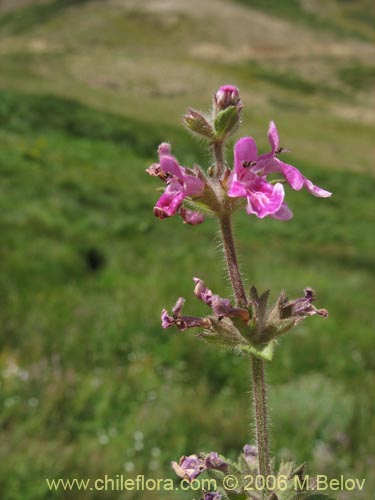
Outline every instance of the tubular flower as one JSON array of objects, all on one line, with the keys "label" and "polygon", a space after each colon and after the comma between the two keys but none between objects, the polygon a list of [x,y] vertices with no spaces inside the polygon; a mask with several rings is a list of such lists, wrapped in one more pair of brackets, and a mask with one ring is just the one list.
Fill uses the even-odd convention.
[{"label": "tubular flower", "polygon": [[182,456],[178,462],[172,462],[171,465],[177,475],[181,478],[191,481],[198,477],[203,472],[209,469],[227,472],[228,468],[228,464],[223,460],[219,456],[216,452],[211,452],[204,458],[195,454],[188,456]]},{"label": "tubular flower", "polygon": [[195,479],[203,472],[208,469],[204,459],[200,458],[196,455],[191,455],[189,456],[182,456],[178,462],[171,462],[172,467],[177,475],[181,478],[186,480],[191,481]]},{"label": "tubular flower", "polygon": [[167,310],[163,309],[161,314],[162,328],[166,329],[174,325],[176,325],[179,330],[184,331],[189,328],[198,327],[208,328],[212,325],[208,318],[202,318],[187,316],[182,316],[181,311],[183,306],[185,302],[184,298],[180,297],[177,301],[176,304],[172,310],[172,316],[169,315]]},{"label": "tubular flower", "polygon": [[255,214],[259,219],[268,216],[285,220],[291,219],[292,213],[284,202],[284,186],[280,183],[273,184],[268,183],[264,175],[258,175],[256,169],[258,157],[256,144],[253,138],[249,137],[245,137],[236,142],[234,149],[234,169],[231,174],[228,181],[228,196],[233,197],[244,197],[247,201],[247,214]]},{"label": "tubular flower", "polygon": [[234,169],[230,176],[228,184],[229,186],[228,197],[245,197],[247,201],[247,212],[261,218],[267,216],[282,220],[288,220],[292,217],[292,213],[284,201],[284,189],[281,183],[272,184],[267,181],[267,175],[274,173],[281,173],[293,190],[299,190],[304,187],[312,194],[317,197],[330,197],[331,193],[315,185],[308,179],[295,167],[281,161],[277,156],[284,151],[279,146],[279,137],[275,123],[270,121],[268,136],[271,147],[271,152],[258,156],[256,143],[252,137],[241,138],[234,146]]},{"label": "tubular flower", "polygon": [[308,287],[304,289],[304,297],[296,299],[289,301],[285,298],[282,297],[279,305],[281,318],[286,318],[291,317],[295,318],[297,322],[301,321],[307,317],[317,314],[323,317],[328,317],[328,311],[325,309],[317,309],[312,303],[315,299],[315,292],[310,288]]},{"label": "tubular flower", "polygon": [[154,215],[161,219],[178,214],[182,216],[184,222],[195,225],[203,222],[203,217],[199,213],[184,209],[182,209],[182,203],[186,197],[194,198],[198,198],[203,195],[205,184],[195,173],[184,167],[179,164],[176,158],[171,155],[170,145],[166,143],[162,143],[159,147],[158,151],[159,155],[159,163],[151,165],[146,171],[149,175],[158,177],[167,184],[164,192],[157,202],[154,208]]}]

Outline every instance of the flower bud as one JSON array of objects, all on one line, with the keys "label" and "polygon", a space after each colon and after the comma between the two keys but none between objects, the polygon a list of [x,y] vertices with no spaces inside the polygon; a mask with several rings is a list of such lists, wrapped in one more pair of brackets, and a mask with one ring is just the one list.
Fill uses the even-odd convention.
[{"label": "flower bud", "polygon": [[210,139],[214,139],[214,131],[212,126],[206,118],[199,112],[189,108],[189,113],[183,116],[182,121],[186,128],[192,132],[202,137]]},{"label": "flower bud", "polygon": [[226,85],[219,88],[214,97],[214,121],[215,139],[221,142],[237,131],[240,121],[240,114],[243,107],[240,98],[239,91],[236,86]]},{"label": "flower bud", "polygon": [[240,96],[238,88],[232,85],[224,85],[219,88],[214,97],[214,101],[216,113],[225,109],[231,106],[236,106],[239,110],[243,108],[240,100]]}]

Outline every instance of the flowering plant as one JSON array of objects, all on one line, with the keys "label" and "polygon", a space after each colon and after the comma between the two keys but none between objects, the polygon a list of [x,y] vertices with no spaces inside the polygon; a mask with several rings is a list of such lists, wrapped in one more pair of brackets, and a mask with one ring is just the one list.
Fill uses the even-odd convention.
[{"label": "flowering plant", "polygon": [[[166,186],[154,209],[154,215],[161,220],[179,214],[185,223],[195,225],[202,223],[207,215],[216,218],[219,223],[228,272],[235,299],[235,303],[212,292],[200,278],[194,277],[194,295],[211,309],[210,314],[204,317],[187,316],[181,313],[186,299],[179,297],[170,314],[165,308],[161,314],[162,327],[166,329],[175,326],[181,331],[199,327],[198,337],[249,357],[251,361],[256,445],[245,445],[236,463],[213,452],[181,457],[178,463],[172,462],[173,469],[181,479],[191,482],[204,472],[216,479],[217,491],[202,491],[203,500],[251,499],[256,500],[315,500],[329,497],[314,494],[314,480],[304,480],[303,466],[298,467],[292,462],[282,463],[277,471],[269,452],[268,417],[265,378],[265,361],[271,361],[279,336],[287,332],[309,316],[316,315],[326,318],[329,313],[324,309],[317,309],[313,304],[315,294],[311,288],[305,288],[303,297],[289,300],[282,290],[274,306],[268,306],[269,291],[259,294],[254,285],[246,294],[239,268],[231,221],[234,212],[245,205],[247,213],[261,219],[268,217],[284,221],[290,220],[293,215],[285,200],[284,183],[296,191],[304,188],[314,196],[323,198],[331,196],[330,192],[315,185],[295,167],[280,159],[287,150],[279,146],[279,135],[275,124],[271,121],[268,132],[271,151],[259,156],[255,140],[251,137],[242,137],[234,144],[234,164],[232,169],[224,160],[224,147],[228,138],[236,132],[240,124],[243,106],[238,89],[231,85],[224,85],[216,92],[210,118],[191,108],[183,118],[183,123],[192,133],[206,140],[213,155],[214,165],[206,171],[197,166],[191,168],[182,166],[172,154],[170,145],[164,142],[158,147],[159,161],[146,170],[151,176],[158,177]],[[249,490],[246,486],[250,477],[258,487]],[[273,174],[281,174],[282,179],[273,178]]]}]

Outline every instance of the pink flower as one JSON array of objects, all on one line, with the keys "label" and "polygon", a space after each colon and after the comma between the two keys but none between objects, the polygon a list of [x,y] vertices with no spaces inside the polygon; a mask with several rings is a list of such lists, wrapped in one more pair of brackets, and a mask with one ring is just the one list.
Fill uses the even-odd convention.
[{"label": "pink flower", "polygon": [[258,157],[256,144],[253,138],[249,137],[239,139],[235,145],[234,150],[234,169],[229,179],[228,184],[229,185],[228,196],[233,197],[245,197],[247,200],[247,214],[254,214],[259,218],[263,218],[269,216],[280,219],[287,220],[292,216],[291,212],[284,202],[284,189],[282,183],[271,184],[267,182],[265,176],[260,176],[256,171]]},{"label": "pink flower", "polygon": [[293,214],[284,201],[284,189],[281,183],[271,183],[267,181],[267,175],[278,172],[283,175],[290,186],[295,190],[300,190],[303,186],[313,195],[319,197],[330,197],[331,193],[315,185],[293,166],[283,162],[277,157],[283,150],[279,146],[279,136],[275,125],[272,121],[269,127],[268,136],[271,146],[271,152],[258,156],[256,143],[252,137],[241,138],[234,146],[234,169],[229,178],[228,185],[228,197],[243,197],[247,199],[247,212],[261,218],[268,216],[282,220],[289,220]]},{"label": "pink flower", "polygon": [[317,197],[328,197],[333,194],[313,184],[310,180],[303,176],[299,170],[293,166],[281,161],[277,156],[283,152],[283,149],[279,147],[279,135],[275,124],[272,120],[269,125],[268,138],[272,148],[270,153],[259,156],[257,162],[256,170],[262,174],[267,175],[271,173],[280,172],[286,179],[289,185],[295,190],[299,190],[304,187],[312,194]]},{"label": "pink flower", "polygon": [[203,221],[203,217],[199,213],[188,210],[182,208],[182,203],[186,197],[197,198],[203,195],[205,183],[192,172],[179,164],[175,157],[170,154],[170,146],[166,143],[162,143],[159,147],[159,164],[154,164],[146,170],[151,176],[156,176],[166,183],[166,187],[164,192],[157,202],[154,208],[154,213],[156,217],[163,219],[177,214],[181,215],[186,223],[191,224],[198,224]]}]

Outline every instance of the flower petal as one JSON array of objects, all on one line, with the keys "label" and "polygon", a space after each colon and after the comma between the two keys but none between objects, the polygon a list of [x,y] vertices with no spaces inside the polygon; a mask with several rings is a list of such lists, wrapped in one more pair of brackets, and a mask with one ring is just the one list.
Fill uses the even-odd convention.
[{"label": "flower petal", "polygon": [[211,305],[214,315],[220,319],[225,317],[234,318],[240,318],[243,322],[248,322],[250,318],[248,309],[238,308],[234,308],[231,304],[229,299],[222,298],[218,295],[214,294],[212,297],[212,305]]},{"label": "flower petal", "polygon": [[182,456],[180,459],[178,464],[175,462],[171,462],[172,467],[178,476],[189,481],[191,481],[197,477],[203,472],[207,469],[204,461],[196,455],[191,455],[189,456]]},{"label": "flower petal", "polygon": [[272,120],[269,125],[268,133],[268,137],[270,144],[272,148],[272,154],[276,154],[275,153],[279,148],[279,137],[277,129],[275,124]]},{"label": "flower petal", "polygon": [[231,178],[229,179],[228,184],[229,187],[228,194],[229,197],[246,197],[247,195],[247,188],[245,183],[238,180],[238,176],[234,173],[232,172]]},{"label": "flower petal", "polygon": [[183,297],[179,297],[175,305],[172,310],[173,314],[177,316],[181,316],[181,311],[185,302],[185,300]]},{"label": "flower petal", "polygon": [[255,162],[257,159],[257,148],[255,140],[251,137],[246,137],[239,139],[236,143],[234,147],[234,170],[237,172],[241,171],[242,168],[244,168],[244,162]]},{"label": "flower petal", "polygon": [[160,166],[163,171],[167,174],[171,174],[181,180],[182,180],[183,176],[184,170],[179,164],[176,158],[170,155],[161,155],[160,158]]},{"label": "flower petal", "polygon": [[156,204],[154,209],[154,213],[157,217],[162,218],[171,216],[176,214],[182,203],[186,195],[183,191],[181,184],[177,181],[171,181],[168,185],[163,194],[159,199]]},{"label": "flower petal", "polygon": [[184,188],[185,194],[186,196],[197,197],[201,196],[203,194],[205,186],[204,182],[197,177],[196,177],[192,175],[183,175]]},{"label": "flower petal", "polygon": [[295,190],[300,190],[304,186],[305,178],[299,170],[293,166],[283,162],[275,158],[275,161],[279,166],[282,173],[291,187]]},{"label": "flower petal", "polygon": [[224,85],[219,88],[215,95],[214,100],[216,106],[219,111],[225,109],[230,106],[239,106],[242,108],[240,101],[240,96],[238,88],[232,85]]},{"label": "flower petal", "polygon": [[284,199],[284,190],[283,185],[279,183],[272,185],[260,178],[257,178],[249,188],[247,194],[247,214],[254,214],[259,218],[263,218],[279,211]]},{"label": "flower petal", "polygon": [[291,219],[293,217],[293,213],[290,209],[286,203],[282,203],[282,204],[279,210],[273,214],[269,216],[277,220],[282,220],[286,221]]},{"label": "flower petal", "polygon": [[162,328],[165,329],[170,327],[175,324],[175,320],[173,317],[169,316],[168,311],[165,309],[163,309],[161,314]]},{"label": "flower petal", "polygon": [[315,185],[309,180],[305,178],[304,183],[305,188],[312,194],[317,197],[321,197],[324,198],[329,197],[333,194],[332,193],[321,188]]},{"label": "flower petal", "polygon": [[228,470],[228,465],[224,460],[220,458],[217,452],[210,452],[207,456],[205,460],[205,463],[207,467],[207,469],[211,469],[218,470],[223,472],[227,472]]},{"label": "flower petal", "polygon": [[210,307],[212,306],[212,299],[213,295],[212,291],[207,288],[203,280],[200,279],[194,276],[193,280],[196,286],[195,285],[194,293],[198,299],[202,300],[204,302]]},{"label": "flower petal", "polygon": [[201,213],[189,210],[182,207],[180,211],[180,214],[183,219],[184,223],[192,225],[196,225],[201,223],[204,221],[204,217]]}]

